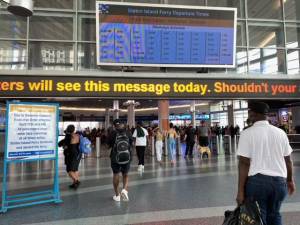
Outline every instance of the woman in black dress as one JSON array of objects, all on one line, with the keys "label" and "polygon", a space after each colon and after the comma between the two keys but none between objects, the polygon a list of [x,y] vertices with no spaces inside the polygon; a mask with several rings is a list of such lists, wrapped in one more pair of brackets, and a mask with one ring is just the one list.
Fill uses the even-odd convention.
[{"label": "woman in black dress", "polygon": [[67,172],[73,181],[73,183],[68,187],[75,189],[77,189],[80,183],[79,178],[79,174],[78,169],[81,158],[81,155],[79,149],[79,144],[80,138],[78,134],[74,133],[75,131],[75,126],[73,125],[69,125],[65,131],[65,139],[59,142],[59,147],[63,147],[64,151],[66,170]]}]

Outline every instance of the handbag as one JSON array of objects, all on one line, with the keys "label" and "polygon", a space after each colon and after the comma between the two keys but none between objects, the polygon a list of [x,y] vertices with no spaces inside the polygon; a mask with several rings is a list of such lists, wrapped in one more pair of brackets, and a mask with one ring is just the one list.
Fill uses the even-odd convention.
[{"label": "handbag", "polygon": [[225,217],[223,224],[224,225],[239,225],[239,219],[240,211],[240,207],[238,207],[233,211],[228,211],[230,210],[225,211],[224,215]]},{"label": "handbag", "polygon": [[239,206],[233,211],[225,211],[225,218],[223,224],[224,225],[264,225],[263,221],[262,221],[260,209],[258,204],[256,201],[252,201],[246,200],[243,204]]},{"label": "handbag", "polygon": [[246,200],[245,203],[240,206],[240,225],[264,225],[263,221],[262,221],[260,209],[259,205],[257,201],[252,201]]}]

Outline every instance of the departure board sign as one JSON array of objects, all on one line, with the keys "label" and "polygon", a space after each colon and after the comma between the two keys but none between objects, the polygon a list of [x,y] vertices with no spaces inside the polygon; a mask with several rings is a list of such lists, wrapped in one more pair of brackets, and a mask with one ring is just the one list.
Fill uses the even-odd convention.
[{"label": "departure board sign", "polygon": [[205,7],[152,4],[110,2],[100,1],[96,3],[97,64],[101,65],[134,66],[180,67],[215,67],[230,68],[235,67],[236,20],[236,16],[237,12],[235,8],[225,8]]}]

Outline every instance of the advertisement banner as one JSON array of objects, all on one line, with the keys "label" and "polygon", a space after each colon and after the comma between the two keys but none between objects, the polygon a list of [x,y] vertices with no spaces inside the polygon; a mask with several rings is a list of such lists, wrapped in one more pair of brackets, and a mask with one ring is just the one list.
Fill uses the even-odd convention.
[{"label": "advertisement banner", "polygon": [[129,99],[133,98],[160,99],[222,99],[300,99],[300,79],[241,79],[207,78],[167,78],[115,77],[65,76],[16,76],[10,75],[8,76],[0,76],[0,97],[4,98],[11,97],[15,98],[26,97],[81,97],[88,98],[88,97]]},{"label": "advertisement banner", "polygon": [[58,105],[48,105],[29,103],[9,103],[8,108],[8,122],[6,156],[7,160],[25,160],[56,158],[57,136],[57,115]]}]

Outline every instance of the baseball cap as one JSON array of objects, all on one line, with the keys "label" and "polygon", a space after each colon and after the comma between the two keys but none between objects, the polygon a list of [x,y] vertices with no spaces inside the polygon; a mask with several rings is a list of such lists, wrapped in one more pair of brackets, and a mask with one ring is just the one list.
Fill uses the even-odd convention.
[{"label": "baseball cap", "polygon": [[268,114],[268,113],[270,109],[269,105],[263,102],[253,102],[249,103],[249,110],[253,112],[265,115]]},{"label": "baseball cap", "polygon": [[117,125],[121,124],[121,120],[119,119],[115,119],[113,122],[114,125]]}]

